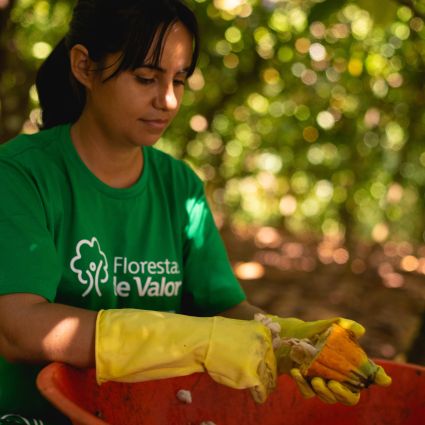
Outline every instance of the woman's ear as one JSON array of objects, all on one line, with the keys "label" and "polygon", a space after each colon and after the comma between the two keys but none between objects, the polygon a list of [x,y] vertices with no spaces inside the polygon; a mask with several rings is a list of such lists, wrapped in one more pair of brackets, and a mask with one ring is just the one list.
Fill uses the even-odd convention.
[{"label": "woman's ear", "polygon": [[92,86],[94,73],[93,70],[93,63],[89,56],[89,53],[86,47],[80,44],[76,44],[71,48],[70,53],[70,57],[71,71],[73,75],[85,88],[90,89]]}]

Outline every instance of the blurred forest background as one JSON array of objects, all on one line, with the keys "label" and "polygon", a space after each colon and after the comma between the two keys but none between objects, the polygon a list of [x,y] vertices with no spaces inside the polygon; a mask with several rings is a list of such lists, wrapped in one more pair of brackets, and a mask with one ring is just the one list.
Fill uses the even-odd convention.
[{"label": "blurred forest background", "polygon": [[[235,270],[251,301],[273,313],[311,319],[342,315],[358,320],[368,328],[362,343],[372,356],[403,360],[419,329],[425,305],[425,73],[425,0],[186,0],[199,17],[203,42],[199,65],[189,82],[180,114],[157,146],[189,162],[205,182],[208,196]],[[65,33],[74,1],[62,0],[0,0],[0,143],[21,132],[35,132],[40,115],[34,81],[37,68]],[[425,360],[425,355],[417,350],[416,363]]]}]

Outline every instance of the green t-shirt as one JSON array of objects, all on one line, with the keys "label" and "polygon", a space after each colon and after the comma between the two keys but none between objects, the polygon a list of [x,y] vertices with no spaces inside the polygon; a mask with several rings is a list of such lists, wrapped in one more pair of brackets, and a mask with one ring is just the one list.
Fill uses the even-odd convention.
[{"label": "green t-shirt", "polygon": [[[95,177],[80,159],[71,141],[69,124],[30,135],[20,135],[0,148],[0,294],[17,293],[31,293],[41,295],[51,302],[57,302],[93,310],[128,307],[208,316],[216,314],[241,302],[245,296],[231,269],[224,246],[209,209],[201,181],[187,165],[152,147],[143,147],[144,169],[138,181],[131,188],[121,189],[111,188]],[[34,396],[34,367],[10,365],[0,358],[0,376],[10,375],[6,386],[0,381],[0,412],[40,415],[40,412],[27,412],[25,408],[29,395]],[[16,388],[10,388],[10,378],[18,377]]]}]

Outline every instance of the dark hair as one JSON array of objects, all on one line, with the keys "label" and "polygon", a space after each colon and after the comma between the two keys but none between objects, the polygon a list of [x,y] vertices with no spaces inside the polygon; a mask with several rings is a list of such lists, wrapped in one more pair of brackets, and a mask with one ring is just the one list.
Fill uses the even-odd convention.
[{"label": "dark hair", "polygon": [[[158,67],[165,37],[169,28],[176,22],[181,22],[193,36],[194,43],[192,61],[187,75],[193,74],[199,54],[199,39],[198,26],[195,15],[181,0],[79,0],[74,9],[68,33],[55,48],[39,69],[36,78],[36,86],[42,111],[42,128],[46,129],[61,124],[75,122],[80,116],[85,104],[85,89],[73,76],[70,68],[69,51],[75,44],[81,44],[86,47],[92,60],[101,64],[107,54],[122,52],[118,67],[108,79],[113,77],[123,71],[135,69],[148,61]],[[153,57],[147,58],[148,50],[153,47]]]}]

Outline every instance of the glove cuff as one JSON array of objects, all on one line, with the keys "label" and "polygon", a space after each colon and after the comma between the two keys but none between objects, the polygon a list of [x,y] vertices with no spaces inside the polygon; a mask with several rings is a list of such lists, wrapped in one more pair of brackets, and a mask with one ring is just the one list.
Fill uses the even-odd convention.
[{"label": "glove cuff", "polygon": [[[263,373],[270,374],[270,377],[264,377],[264,382],[274,382],[276,374],[276,361],[272,348],[270,331],[260,323],[251,321],[225,318],[217,316],[213,318],[213,324],[209,349],[205,361],[205,365],[208,372],[214,380],[228,386],[240,389],[254,387],[258,385],[259,381],[258,377],[259,371],[263,366],[271,370]],[[263,353],[253,356],[240,355],[227,358],[226,375],[221,375],[216,372],[223,369],[219,367],[216,367],[216,363],[221,361],[224,353],[235,349],[235,335],[243,336],[253,334],[253,331],[263,341],[250,341],[251,346],[244,347],[243,350],[263,350]],[[264,366],[259,364],[262,359],[266,360]],[[233,332],[228,332],[230,325]],[[244,371],[243,375],[240,371]]]}]

